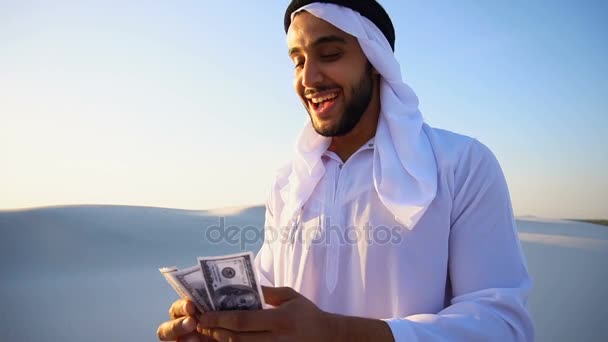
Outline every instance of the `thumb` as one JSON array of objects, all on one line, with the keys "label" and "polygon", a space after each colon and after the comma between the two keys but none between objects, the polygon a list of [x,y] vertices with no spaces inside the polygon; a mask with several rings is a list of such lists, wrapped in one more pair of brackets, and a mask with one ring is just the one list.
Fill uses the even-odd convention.
[{"label": "thumb", "polygon": [[274,306],[278,306],[283,303],[301,296],[298,292],[289,287],[270,287],[262,286],[262,290],[264,297],[266,303]]}]

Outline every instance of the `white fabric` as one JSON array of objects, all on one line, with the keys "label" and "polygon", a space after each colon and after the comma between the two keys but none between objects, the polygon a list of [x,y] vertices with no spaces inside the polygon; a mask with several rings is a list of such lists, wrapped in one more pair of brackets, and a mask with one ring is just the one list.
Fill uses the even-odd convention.
[{"label": "white fabric", "polygon": [[[372,174],[377,150],[371,143],[363,146],[344,163],[332,152],[325,152],[320,160],[324,171],[295,223],[285,228],[279,219],[286,207],[280,192],[291,180],[293,163],[278,172],[267,205],[265,242],[255,260],[261,283],[271,286],[290,286],[327,311],[346,315],[385,319],[397,341],[533,341],[534,331],[526,305],[531,284],[517,235],[506,182],[497,161],[487,148],[475,140],[424,125],[423,129],[438,163],[436,196],[413,230],[403,228],[383,203],[375,188]],[[447,292],[448,267],[452,287]],[[387,239],[382,233],[390,232],[390,241],[383,244]],[[354,235],[373,237],[369,241]]]},{"label": "white fabric", "polygon": [[[373,182],[381,201],[405,227],[412,230],[435,196],[437,185],[437,166],[427,137],[422,129],[423,119],[418,107],[418,100],[413,90],[402,81],[400,67],[387,40],[381,32],[371,21],[350,9],[332,4],[314,3],[301,8],[293,13],[304,10],[332,24],[343,31],[357,38],[367,58],[382,77],[380,92],[381,100],[381,111],[376,134],[376,147],[373,158]],[[286,204],[282,219],[285,225],[292,222],[308,199],[317,183],[325,172],[320,158],[331,142],[331,138],[322,137],[315,132],[309,121],[297,141],[293,168],[289,178],[289,185],[281,191]]]},{"label": "white fabric", "polygon": [[506,182],[497,161],[486,147],[472,139],[424,125],[415,93],[401,80],[400,68],[385,38],[375,25],[354,11],[334,5],[315,3],[301,8],[357,38],[365,54],[382,77],[381,92],[381,112],[375,138],[362,147],[343,164],[338,156],[327,150],[331,139],[320,137],[308,122],[298,138],[294,160],[279,172],[274,182],[266,213],[266,240],[255,260],[262,284],[273,286],[290,286],[313,301],[323,310],[346,315],[385,319],[397,341],[530,341],[534,339],[533,325],[526,307],[531,284],[517,235]]}]

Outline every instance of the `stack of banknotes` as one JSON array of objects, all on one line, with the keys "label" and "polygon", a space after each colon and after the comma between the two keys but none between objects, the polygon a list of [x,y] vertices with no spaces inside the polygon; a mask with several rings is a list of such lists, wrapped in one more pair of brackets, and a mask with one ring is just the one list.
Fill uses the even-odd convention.
[{"label": "stack of banknotes", "polygon": [[250,252],[212,257],[197,257],[198,265],[181,270],[176,267],[168,267],[159,269],[169,283],[182,298],[192,301],[201,312],[235,310],[255,310],[262,309],[264,305],[263,294],[253,265],[254,255]]}]

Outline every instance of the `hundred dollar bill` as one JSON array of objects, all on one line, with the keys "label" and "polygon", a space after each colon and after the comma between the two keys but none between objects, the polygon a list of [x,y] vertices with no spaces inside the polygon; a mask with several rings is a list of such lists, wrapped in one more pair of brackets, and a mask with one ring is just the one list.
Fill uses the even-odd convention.
[{"label": "hundred dollar bill", "polygon": [[203,276],[205,280],[211,304],[216,311],[237,310],[258,310],[263,308],[264,300],[260,284],[257,279],[256,273],[253,264],[254,257],[251,252],[215,257],[199,257],[198,259]]},{"label": "hundred dollar bill", "polygon": [[161,268],[159,270],[181,298],[191,300],[200,312],[214,311],[210,301],[205,280],[203,277],[199,266],[194,266],[186,269],[180,270],[175,267]]}]

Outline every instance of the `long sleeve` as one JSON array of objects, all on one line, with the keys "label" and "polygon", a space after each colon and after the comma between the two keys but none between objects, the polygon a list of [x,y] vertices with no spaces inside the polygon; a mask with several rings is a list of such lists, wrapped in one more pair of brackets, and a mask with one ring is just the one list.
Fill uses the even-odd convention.
[{"label": "long sleeve", "polygon": [[[255,266],[257,270],[260,283],[264,286],[274,286],[274,281],[273,254],[269,239],[266,238],[255,259]],[[274,217],[270,200],[266,205],[264,229],[268,229],[274,226]]]},{"label": "long sleeve", "polygon": [[480,143],[474,140],[455,166],[453,201],[449,247],[449,271],[453,296],[449,306],[437,313],[417,314],[406,317],[386,319],[396,341],[534,341],[533,324],[527,308],[527,298],[531,288],[531,282],[518,238],[506,181],[498,162],[490,151]]}]

